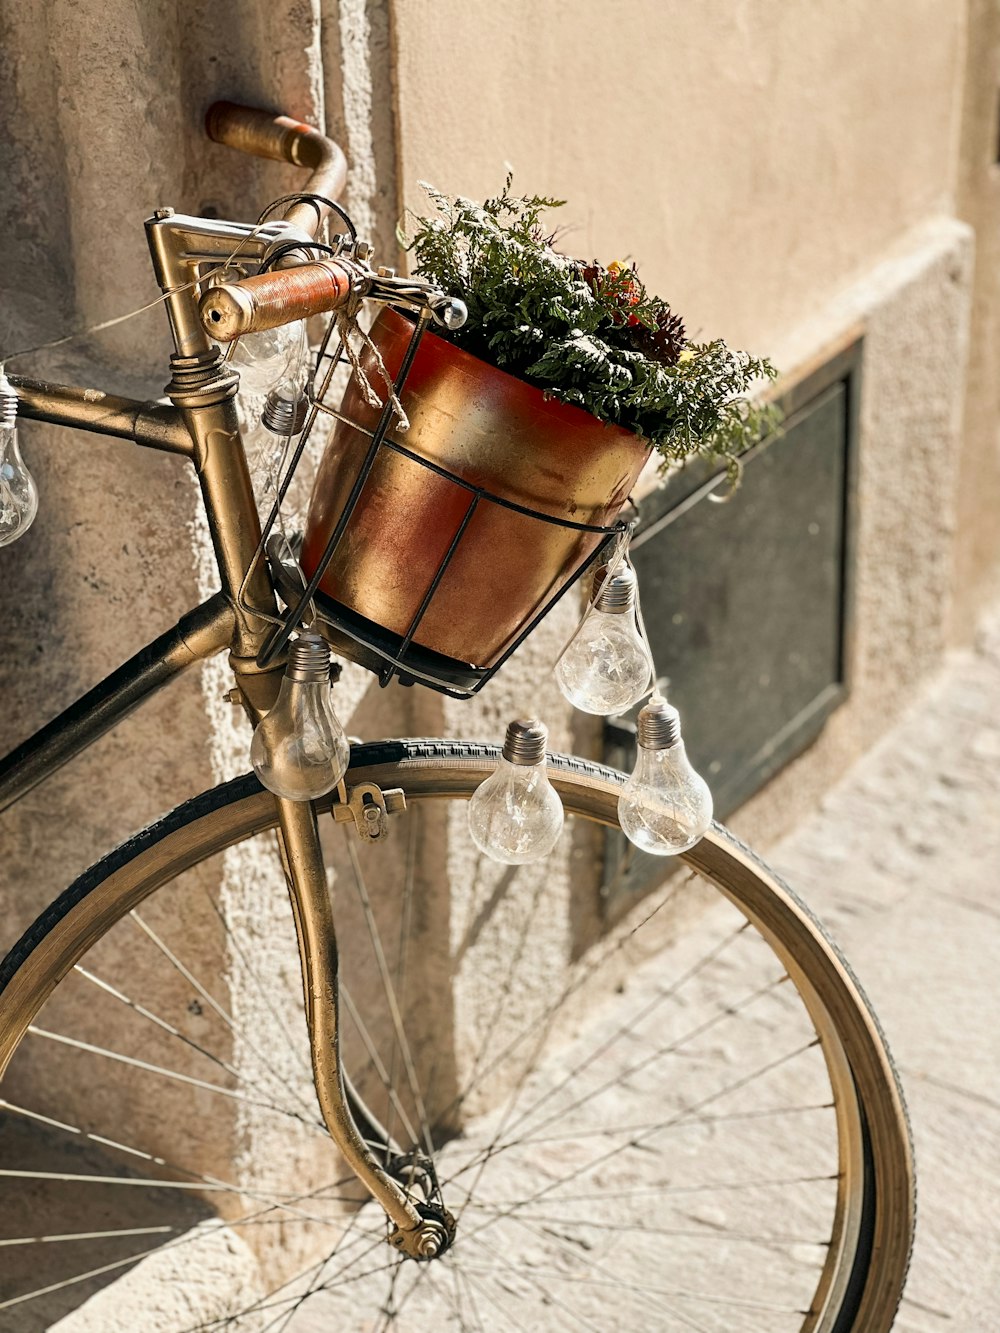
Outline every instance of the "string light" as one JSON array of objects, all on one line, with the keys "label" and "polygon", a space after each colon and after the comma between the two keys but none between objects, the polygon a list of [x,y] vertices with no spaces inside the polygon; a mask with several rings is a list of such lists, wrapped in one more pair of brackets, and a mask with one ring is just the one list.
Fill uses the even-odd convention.
[{"label": "string light", "polygon": [[515,720],[508,725],[501,757],[495,772],[480,785],[471,798],[468,811],[469,827],[476,846],[491,859],[506,864],[525,864],[542,859],[553,849],[562,831],[564,816],[561,801],[548,779],[545,766],[546,728],[539,720]]}]

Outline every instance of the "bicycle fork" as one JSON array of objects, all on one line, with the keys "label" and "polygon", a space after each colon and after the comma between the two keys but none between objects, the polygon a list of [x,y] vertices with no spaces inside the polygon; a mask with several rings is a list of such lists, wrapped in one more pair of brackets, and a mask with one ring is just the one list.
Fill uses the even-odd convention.
[{"label": "bicycle fork", "polygon": [[439,1256],[451,1243],[455,1221],[444,1208],[416,1202],[378,1162],[359,1132],[348,1101],[340,1055],[340,1021],[338,947],[315,813],[311,804],[278,799],[281,833],[281,852],[295,921],[301,964],[314,1082],[326,1128],[350,1167],[395,1225],[388,1238],[390,1246],[414,1259],[427,1260]]}]

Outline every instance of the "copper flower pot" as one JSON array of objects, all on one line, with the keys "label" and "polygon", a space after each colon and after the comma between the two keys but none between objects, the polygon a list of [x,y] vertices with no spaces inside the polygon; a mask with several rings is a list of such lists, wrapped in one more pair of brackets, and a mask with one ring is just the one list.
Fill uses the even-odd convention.
[{"label": "copper flower pot", "polygon": [[[474,492],[383,444],[319,587],[322,595],[402,638],[409,635],[427,594],[464,520],[467,524],[413,635],[414,644],[483,669],[494,665],[528,620],[556,595],[602,539],[601,535],[562,527],[480,498],[468,518]],[[388,437],[413,454],[478,488],[552,518],[603,527],[614,522],[650,452],[634,433],[602,423],[584,410],[545,398],[542,392],[430,333],[424,333],[401,395],[411,429]],[[307,575],[313,574],[360,470],[371,440],[361,431],[339,420],[318,471],[308,516],[301,561]],[[371,332],[391,376],[397,375],[414,326],[392,309],[382,309]],[[373,432],[379,415],[366,403],[352,378],[340,406],[342,415]],[[382,385],[369,352],[362,362],[373,385]]]}]

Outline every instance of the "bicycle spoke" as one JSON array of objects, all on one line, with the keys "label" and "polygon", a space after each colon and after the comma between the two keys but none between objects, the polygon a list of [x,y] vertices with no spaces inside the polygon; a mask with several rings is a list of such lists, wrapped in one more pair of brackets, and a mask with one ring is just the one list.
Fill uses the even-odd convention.
[{"label": "bicycle spoke", "polygon": [[[128,916],[132,921],[155,946],[175,970],[179,973],[253,1056],[272,1076],[280,1086],[286,1086],[286,1081],[249,1038],[244,1029],[239,1026],[233,1017],[215,998],[211,993],[184,964],[136,910],[132,909]],[[325,1133],[325,1129],[314,1117],[314,1109],[306,1106],[306,1116],[300,1118],[304,1124],[314,1124],[319,1132]]]},{"label": "bicycle spoke", "polygon": [[[645,1185],[626,1190],[602,1190],[598,1192],[569,1195],[560,1195],[560,1203],[570,1203],[597,1201],[645,1196],[656,1197],[673,1194],[697,1194],[718,1192],[745,1191],[774,1186],[784,1188],[790,1185],[810,1183],[828,1184],[837,1179],[837,1175],[825,1175],[778,1178],[734,1183],[729,1182],[679,1186],[665,1182],[661,1184]],[[489,1204],[480,1202],[473,1206],[491,1211],[501,1211],[507,1207],[516,1205],[520,1201],[498,1199]],[[521,1206],[530,1206],[529,1202]]]},{"label": "bicycle spoke", "polygon": [[[659,1007],[669,1001],[675,1000],[683,987],[698,976],[743,934],[747,924],[743,922],[714,949],[705,954],[674,983],[659,993],[634,1016],[630,1016],[628,1021],[618,1026],[612,1034],[590,1052],[547,1091],[545,1095],[524,1112],[511,1128],[512,1132],[552,1097],[557,1095],[567,1085],[578,1080],[585,1070],[598,1060],[632,1029],[654,1013]],[[693,1035],[699,1035],[696,1029]]]},{"label": "bicycle spoke", "polygon": [[[544,881],[539,881],[531,900],[528,911],[524,917],[500,998],[487,1025],[487,1039],[491,1037],[500,1017],[503,1001],[510,992],[515,966],[520,962],[527,940],[529,931],[542,895]],[[526,1079],[535,1062],[539,1049],[538,1045],[525,1070],[511,1092],[501,1120],[491,1142],[483,1155],[483,1165],[492,1156],[497,1142],[504,1130]],[[474,1193],[479,1179],[472,1184],[470,1193]],[[470,1079],[475,1080],[475,1065]],[[485,1047],[480,1046],[480,1056]]]},{"label": "bicycle spoke", "polygon": [[[406,1293],[395,1308],[394,1318],[398,1317],[407,1303],[419,1289],[423,1283],[429,1279],[434,1271],[434,1265],[423,1265],[410,1285]],[[403,1270],[402,1263],[394,1272],[394,1278]]]},{"label": "bicycle spoke", "polygon": [[[541,1122],[531,1127],[535,1134],[556,1120],[565,1117],[608,1090],[617,1081],[630,1078],[648,1068],[666,1056],[675,1054],[692,1041],[712,1030],[767,994],[785,978],[767,983],[733,1006],[728,1006],[695,1027],[689,1029],[666,1045],[658,1047],[642,1059],[631,1064],[597,1087],[544,1118]],[[526,1111],[512,1129],[516,1128],[530,1118],[537,1109],[537,1103]],[[568,1080],[564,1080],[560,1086],[565,1086]]]},{"label": "bicycle spoke", "polygon": [[[827,1111],[832,1109],[831,1103],[797,1106],[781,1106],[764,1108],[748,1111],[714,1114],[699,1117],[695,1120],[680,1122],[671,1128],[696,1128],[700,1126],[727,1122],[768,1118]],[[582,1135],[572,1129],[561,1134],[543,1135],[527,1135],[503,1146],[504,1149],[521,1146],[564,1142],[568,1140],[576,1141],[581,1137],[604,1137],[612,1133],[627,1132],[616,1127],[607,1127],[601,1130],[587,1131]],[[631,1126],[628,1132],[635,1133],[650,1128],[659,1122],[647,1123]],[[799,1054],[811,1048],[805,1047]]]},{"label": "bicycle spoke", "polygon": [[[267,1205],[263,1212],[279,1210],[284,1214],[283,1221],[299,1221],[328,1226],[340,1225],[335,1220],[301,1210],[295,1205],[303,1199],[317,1197],[319,1190],[285,1196],[255,1193],[248,1188],[206,1178],[189,1181],[173,1181],[160,1178],[145,1178],[122,1176],[107,1176],[94,1173],[72,1173],[10,1168],[2,1168],[0,1178],[82,1184],[123,1186],[158,1190],[193,1191],[197,1193],[216,1193],[254,1199]],[[356,1197],[323,1195],[324,1201],[357,1204]],[[232,1227],[246,1224],[247,1219],[237,1219],[223,1224]]]},{"label": "bicycle spoke", "polygon": [[308,1125],[297,1113],[253,1097],[234,1089],[157,1065],[147,1061],[57,1033],[30,1025],[27,1031],[31,1035],[64,1045],[168,1079],[284,1116]]},{"label": "bicycle spoke", "polygon": [[368,1029],[361,1016],[345,984],[341,982],[340,993],[345,1007],[361,1038],[372,1065],[383,1085],[388,1097],[390,1108],[398,1114],[404,1129],[412,1143],[419,1141],[419,1135],[412,1125],[405,1111],[390,1075],[383,1063]]},{"label": "bicycle spoke", "polygon": [[[301,1219],[313,1222],[326,1220],[292,1209],[291,1205],[306,1197],[322,1196],[326,1202],[357,1203],[356,1197],[331,1195],[329,1191],[355,1182],[355,1176],[349,1175],[306,1194],[288,1196],[286,1203],[275,1203],[281,1196],[263,1194],[246,1185],[239,1186],[179,1165],[161,1157],[115,1139],[90,1132],[0,1099],[0,1109],[44,1124],[98,1145],[133,1156],[178,1174],[190,1177],[189,1181],[173,1181],[161,1178],[140,1179],[124,1176],[99,1176],[94,1173],[74,1174],[55,1172],[23,1172],[0,1168],[0,1177],[114,1184],[138,1184],[153,1188],[170,1188],[236,1195],[266,1202],[271,1206],[281,1206],[289,1216],[295,1211]],[[233,1221],[228,1224],[234,1226],[239,1222]]]},{"label": "bicycle spoke", "polygon": [[[414,815],[407,824],[407,847],[403,897],[396,953],[397,962],[395,982],[395,991],[398,996],[406,995],[406,963],[412,920],[412,909],[417,860],[416,855],[418,823]],[[401,1053],[398,1041],[393,1041],[386,1086],[389,1093],[389,1105],[386,1118],[387,1142],[385,1152],[385,1164],[389,1161],[393,1131],[393,1121],[398,1108],[395,1092],[398,1064]],[[404,1127],[412,1142],[417,1142],[417,1137],[405,1121]]]},{"label": "bicycle spoke", "polygon": [[464,1311],[460,1271],[455,1265],[451,1263],[449,1270],[453,1288],[453,1306],[459,1322],[460,1333],[467,1333],[467,1328]]},{"label": "bicycle spoke", "polygon": [[379,1333],[383,1330],[388,1328],[391,1321],[395,1319],[398,1313],[398,1309],[395,1303],[395,1292],[402,1266],[400,1263],[392,1270],[382,1312],[383,1317],[374,1333]]},{"label": "bicycle spoke", "polygon": [[[717,1026],[759,999],[780,983],[780,979],[767,983],[735,1005],[725,1008],[664,1046],[657,1047],[640,1061],[634,1062],[623,1070],[617,1070],[604,1082],[548,1116],[519,1138],[500,1144],[497,1136],[484,1152],[478,1163],[468,1164],[445,1181],[445,1185],[452,1183],[462,1174],[494,1155],[523,1143],[543,1141],[532,1137],[553,1122],[566,1117],[624,1080],[644,1071],[668,1055],[673,1055],[687,1043]],[[530,1107],[520,1117],[512,1128],[522,1125],[533,1114],[535,1107]],[[566,1086],[565,1078],[559,1086]]]},{"label": "bicycle spoke", "polygon": [[[646,1223],[602,1222],[577,1217],[568,1223],[566,1217],[552,1217],[533,1214],[530,1221],[540,1227],[548,1225],[570,1225],[587,1229],[619,1233],[638,1232],[644,1234],[680,1238],[686,1237],[713,1240],[726,1243],[740,1241],[765,1247],[801,1243],[819,1245],[827,1244],[826,1238],[809,1240],[795,1234],[775,1235],[761,1235],[718,1226],[693,1229],[662,1227]],[[517,1216],[518,1223],[525,1220]]]},{"label": "bicycle spoke", "polygon": [[[490,1293],[484,1282],[480,1281],[478,1275],[474,1278],[470,1270],[463,1267],[463,1274],[468,1284],[474,1284],[489,1303],[500,1315],[504,1322],[502,1327],[506,1328],[511,1327],[516,1328],[517,1324],[511,1322],[511,1315]],[[481,1322],[479,1327],[484,1327]]]},{"label": "bicycle spoke", "polygon": [[531,1036],[537,1036],[539,1024],[547,1032],[556,1016],[573,997],[586,986],[607,963],[609,959],[624,951],[632,937],[677,897],[679,889],[675,888],[664,893],[650,910],[627,933],[617,937],[606,952],[597,946],[591,957],[540,1015],[537,1024],[529,1024],[504,1045],[500,1051],[480,1070],[477,1085],[467,1084],[444,1109],[441,1115],[442,1120],[461,1108],[478,1085],[508,1059]]},{"label": "bicycle spoke", "polygon": [[[665,1307],[673,1318],[678,1320],[695,1333],[711,1333],[704,1326],[677,1309],[676,1305],[667,1305],[663,1298],[666,1293],[661,1290],[656,1290],[656,1300],[652,1299],[651,1289],[645,1285],[623,1280],[620,1275],[612,1272],[605,1265],[588,1255],[586,1263],[586,1274],[603,1274],[612,1285],[624,1292],[640,1296],[642,1305],[659,1315]],[[580,1264],[580,1256],[574,1252],[557,1237],[553,1237],[551,1232],[539,1232],[538,1228],[520,1218],[515,1218],[516,1222],[534,1234],[541,1234],[545,1238],[554,1240],[558,1249],[569,1257],[572,1263]]]},{"label": "bicycle spoke", "polygon": [[[202,886],[203,895],[223,928],[230,951],[239,961],[246,975],[250,977],[258,994],[264,1001],[269,1013],[279,1028],[287,1044],[285,1049],[294,1056],[302,1049],[301,1039],[297,1040],[290,1031],[273,1000],[272,989],[266,986],[258,971],[252,964],[236,933],[231,929],[230,925],[215,899],[205,886]],[[298,1062],[303,1073],[311,1080],[311,1070],[308,1059],[304,1056]]]},{"label": "bicycle spoke", "polygon": [[[557,1270],[535,1270],[530,1274],[533,1281],[543,1277],[556,1282],[608,1288],[616,1288],[650,1297],[654,1296],[688,1300],[709,1305],[739,1310],[786,1315],[805,1315],[807,1311],[769,1302],[722,1297],[710,1294],[689,1291],[682,1288],[667,1288],[655,1285],[625,1282],[616,1277],[601,1278],[588,1275],[561,1273]],[[467,1272],[488,1275],[497,1270],[468,1266]]]},{"label": "bicycle spoke", "polygon": [[88,1270],[65,1279],[45,1285],[22,1295],[0,1301],[0,1310],[12,1308],[17,1305],[49,1295],[80,1283],[135,1264],[141,1260],[161,1251],[163,1247],[155,1246],[148,1249]]},{"label": "bicycle spoke", "polygon": [[560,1186],[591,1172],[631,1147],[638,1147],[682,1119],[699,1111],[704,1106],[772,1071],[816,1044],[810,1042],[799,1049],[773,1060],[744,1078],[734,1081],[706,1097],[703,1101],[673,1114],[641,1135],[629,1138],[627,1142],[610,1149],[577,1168],[561,1179],[548,1184],[510,1209],[501,1213],[493,1220],[482,1224],[471,1235],[476,1235],[500,1220],[514,1214],[529,1203],[545,1197]]},{"label": "bicycle spoke", "polygon": [[241,1192],[237,1187],[223,1185],[213,1185],[198,1181],[171,1181],[162,1179],[113,1176],[103,1176],[92,1173],[78,1173],[52,1172],[26,1169],[0,1168],[0,1177],[13,1179],[48,1180],[68,1182],[123,1186],[232,1193],[237,1194]]},{"label": "bicycle spoke", "polygon": [[5,1239],[0,1238],[0,1248],[37,1244],[47,1244],[141,1235],[164,1234],[174,1234],[177,1228],[167,1226],[154,1226],[139,1228],[122,1228],[99,1231],[76,1232],[59,1235],[46,1235]]},{"label": "bicycle spoke", "polygon": [[306,1279],[308,1285],[304,1293],[297,1293],[290,1297],[290,1308],[276,1315],[259,1333],[266,1333],[275,1329],[284,1328],[297,1311],[317,1288],[318,1279],[326,1266],[337,1253],[342,1254],[372,1233],[364,1232],[349,1245],[344,1244],[360,1219],[361,1210],[357,1210],[330,1253],[322,1257],[313,1267],[308,1276],[300,1275],[274,1289],[252,1305],[238,1312],[232,1319],[243,1318],[248,1314],[259,1312],[266,1308],[273,1308],[276,1303],[271,1299],[288,1286]]},{"label": "bicycle spoke", "polygon": [[[255,1081],[243,1074],[227,1061],[216,1055],[180,1031],[175,1026],[134,1001],[114,986],[77,964],[74,971],[95,986],[124,1004],[139,1016],[151,1022],[174,1038],[203,1056],[236,1079],[244,1082],[260,1094],[263,1100],[266,1096],[265,1090]],[[272,1102],[262,1100],[262,1104],[266,1104],[277,1110],[284,1109],[278,1107]]]},{"label": "bicycle spoke", "polygon": [[456,1287],[460,1286],[460,1280],[464,1278],[466,1285],[470,1307],[473,1313],[477,1326],[481,1333],[485,1333],[485,1327],[483,1323],[477,1307],[469,1278],[463,1269],[456,1266],[454,1270],[456,1273]]},{"label": "bicycle spoke", "polygon": [[231,1031],[236,1031],[236,1022],[226,1009],[182,962],[163,940],[157,932],[152,929],[136,909],[132,909],[128,917],[133,923],[154,945],[173,967]]},{"label": "bicycle spoke", "polygon": [[[15,1297],[0,1302],[0,1310],[27,1302],[119,1269],[133,1265],[144,1259],[195,1241],[195,1236],[186,1234],[164,1246],[158,1246],[97,1267]],[[240,1223],[227,1223],[219,1219],[214,1226],[210,1223],[206,1224],[206,1229],[217,1231]],[[100,1183],[122,1183],[121,1178],[110,1177]],[[160,1181],[149,1182],[127,1181],[133,1184],[153,1184],[160,1188]],[[95,1181],[97,1177],[75,1177],[79,1179]],[[6,1175],[23,1173],[2,1172]],[[63,1175],[60,1179],[74,1179]],[[244,1222],[257,1215],[252,1215]]]},{"label": "bicycle spoke", "polygon": [[139,1157],[155,1164],[176,1170],[165,1159],[108,1137],[94,1134],[54,1118],[0,1099],[0,1109],[82,1138],[104,1147],[109,1147],[122,1152]]},{"label": "bicycle spoke", "polygon": [[[489,1296],[489,1293],[485,1286],[481,1286],[484,1295],[492,1306],[499,1311],[504,1321],[504,1328],[524,1329],[524,1325],[518,1320],[513,1315],[507,1306],[503,1305],[493,1297]],[[493,1257],[491,1253],[491,1258],[499,1258],[500,1262],[506,1272],[518,1272],[502,1253]],[[463,1265],[463,1274],[468,1278],[475,1269],[469,1269],[468,1266]],[[534,1282],[536,1286],[538,1285],[533,1274],[528,1274],[528,1280]],[[531,1333],[531,1330],[525,1328],[524,1333]],[[480,1244],[482,1250],[484,1246]],[[548,1297],[549,1292],[545,1292]]]},{"label": "bicycle spoke", "polygon": [[[611,1273],[592,1255],[588,1254],[586,1261],[586,1273],[607,1273],[608,1284],[642,1297],[642,1303],[659,1316],[664,1306],[662,1299],[663,1292],[659,1293],[661,1299],[653,1302],[647,1293],[650,1289],[636,1283],[624,1281],[619,1275]],[[683,1315],[675,1308],[665,1307],[670,1309],[671,1314],[697,1333],[709,1333],[703,1326]],[[545,1236],[554,1240],[557,1247],[575,1263],[581,1262],[580,1256],[572,1251],[556,1237]],[[519,1218],[514,1218],[517,1223],[537,1235],[537,1228]],[[507,1268],[512,1267],[499,1249],[496,1254]],[[545,1289],[548,1297],[563,1305],[549,1289]],[[578,1321],[582,1320],[578,1312],[569,1311]],[[536,1274],[528,1274],[532,1281],[537,1281]],[[478,1248],[485,1249],[481,1241],[477,1240]],[[593,1328],[593,1324],[585,1323],[585,1327]],[[566,1275],[570,1281],[573,1276]]]},{"label": "bicycle spoke", "polygon": [[416,1108],[421,1130],[421,1140],[429,1158],[433,1161],[434,1149],[425,1104],[405,1031],[397,995],[391,979],[370,897],[351,832],[345,831],[344,835],[353,872],[355,889],[361,905],[378,971],[389,1008],[393,1028],[403,1062],[408,1086]]}]

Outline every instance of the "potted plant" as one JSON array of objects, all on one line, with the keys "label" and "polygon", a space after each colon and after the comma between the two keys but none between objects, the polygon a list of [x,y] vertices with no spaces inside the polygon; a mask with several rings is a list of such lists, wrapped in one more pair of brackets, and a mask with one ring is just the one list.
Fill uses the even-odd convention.
[{"label": "potted plant", "polygon": [[[740,454],[772,425],[771,411],[748,398],[753,383],[774,373],[769,363],[715,341],[689,342],[681,319],[665,301],[649,293],[633,267],[582,262],[561,253],[542,219],[561,200],[514,197],[509,177],[502,193],[480,205],[426,188],[435,211],[414,221],[406,243],[418,274],[465,301],[469,318],[460,330],[424,334],[402,393],[410,429],[393,437],[408,453],[383,449],[320,586],[321,593],[348,610],[405,638],[419,615],[414,642],[443,655],[486,668],[496,661],[530,615],[558,590],[593,550],[601,537],[563,524],[606,526],[614,521],[653,449],[666,467],[705,453],[723,460],[735,475]],[[312,573],[352,486],[377,415],[352,381],[316,481],[303,548],[303,566]],[[384,309],[373,326],[372,337],[390,376],[400,367],[413,327],[404,314]],[[449,563],[428,604],[425,597],[446,555]],[[470,487],[507,501],[517,509],[479,498]],[[370,350],[365,367],[373,383],[377,377]]]}]

